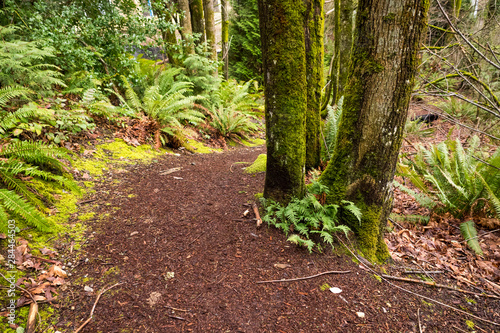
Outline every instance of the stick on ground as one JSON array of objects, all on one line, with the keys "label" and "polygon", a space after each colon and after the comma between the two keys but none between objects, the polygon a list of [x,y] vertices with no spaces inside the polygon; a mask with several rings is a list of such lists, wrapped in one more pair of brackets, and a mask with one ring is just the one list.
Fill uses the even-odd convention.
[{"label": "stick on ground", "polygon": [[260,226],[262,223],[257,205],[254,203],[252,206],[255,216],[255,217],[257,221],[256,223],[257,227],[261,227]]},{"label": "stick on ground", "polygon": [[290,279],[275,280],[261,281],[256,282],[257,284],[270,283],[289,282],[297,281],[302,280],[310,279],[318,277],[323,275],[330,274],[346,274],[352,272],[350,271],[329,271],[321,273],[311,276],[298,278]]},{"label": "stick on ground", "polygon": [[77,333],[83,329],[93,318],[94,311],[97,304],[100,298],[104,293],[117,286],[122,284],[124,283],[118,283],[102,290],[98,295],[91,310],[89,318],[73,332],[76,333]]}]

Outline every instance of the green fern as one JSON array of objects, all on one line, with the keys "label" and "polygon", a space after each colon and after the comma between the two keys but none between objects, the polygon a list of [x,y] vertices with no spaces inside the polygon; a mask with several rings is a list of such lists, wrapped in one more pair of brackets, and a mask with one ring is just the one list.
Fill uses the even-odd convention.
[{"label": "green fern", "polygon": [[422,205],[439,213],[450,212],[455,218],[460,218],[487,213],[488,215],[500,218],[500,202],[497,195],[500,185],[500,149],[484,163],[475,158],[479,144],[479,138],[475,136],[469,142],[469,148],[465,150],[459,140],[448,140],[435,146],[431,145],[429,149],[420,146],[417,154],[413,160],[408,160],[403,164],[398,165],[398,172],[402,177],[407,177],[420,192],[418,193],[395,181],[395,185],[402,190],[411,195]]},{"label": "green fern", "polygon": [[335,107],[327,106],[327,115],[326,122],[324,128],[324,148],[322,145],[322,156],[323,160],[328,161],[331,157],[335,149],[337,140],[337,135],[343,110],[343,103],[344,97],[342,96]]},{"label": "green fern", "polygon": [[326,205],[321,205],[316,196],[324,194],[328,192],[327,187],[314,181],[308,188],[308,193],[301,199],[292,199],[288,205],[284,206],[271,201],[264,201],[266,209],[266,214],[262,217],[263,221],[281,230],[287,235],[291,232],[295,233],[289,236],[288,241],[292,242],[300,246],[306,246],[310,252],[315,246],[320,248],[320,245],[315,243],[311,238],[312,235],[317,234],[323,242],[333,246],[333,234],[337,232],[342,232],[346,234],[350,231],[349,227],[339,224],[339,209],[341,208],[351,213],[359,221],[361,221],[361,211],[352,202],[342,201],[341,206],[332,204]]},{"label": "green fern", "polygon": [[462,223],[460,226],[460,230],[463,237],[467,242],[468,246],[477,254],[479,255],[483,255],[483,253],[477,238],[477,231],[476,229],[473,221],[469,221]]},{"label": "green fern", "polygon": [[229,108],[225,108],[220,106],[216,106],[211,109],[210,115],[213,120],[209,123],[223,136],[229,138],[237,135],[244,137],[251,133],[257,132],[260,128],[257,123],[254,123],[255,119],[248,115],[237,111],[231,107]]}]

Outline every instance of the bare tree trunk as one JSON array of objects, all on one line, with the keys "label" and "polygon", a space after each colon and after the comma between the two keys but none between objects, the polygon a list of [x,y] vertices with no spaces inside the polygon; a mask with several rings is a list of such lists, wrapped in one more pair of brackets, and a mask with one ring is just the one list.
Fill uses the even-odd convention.
[{"label": "bare tree trunk", "polygon": [[222,51],[224,79],[227,81],[229,77],[229,54],[228,56],[229,48],[229,27],[228,4],[228,0],[221,0],[222,20],[221,38],[222,44]]},{"label": "bare tree trunk", "polygon": [[307,104],[307,93],[304,24],[306,5],[303,0],[258,0],[264,69],[266,120],[267,154],[267,168],[264,193],[265,198],[271,198],[282,203],[286,203],[293,197],[300,197],[304,195],[305,187],[304,181],[305,163],[305,127]]},{"label": "bare tree trunk", "polygon": [[191,54],[194,52],[192,35],[193,31],[192,32],[191,14],[189,6],[189,0],[178,0],[179,10],[182,15],[180,22],[182,28],[180,32],[183,39],[187,45],[185,50],[187,54]]},{"label": "bare tree trunk", "polygon": [[307,8],[305,30],[306,65],[307,67],[307,108],[306,131],[306,170],[318,167],[320,162],[320,146],[321,94],[323,83],[323,71],[324,49],[323,41],[324,37],[324,0],[312,0],[308,2]]},{"label": "bare tree trunk", "polygon": [[203,0],[190,0],[189,7],[190,5],[191,18],[192,28],[192,32],[196,34],[200,34],[200,38],[196,44],[201,44],[206,41],[205,36],[205,25],[203,7]]},{"label": "bare tree trunk", "polygon": [[335,103],[337,103],[339,98],[344,95],[344,91],[349,71],[349,66],[352,48],[353,38],[354,11],[355,1],[351,0],[341,0],[340,7],[340,12],[339,23],[340,27],[339,46],[339,61],[338,82],[337,97]]},{"label": "bare tree trunk", "polygon": [[418,54],[421,38],[426,27],[426,16],[428,8],[428,0],[360,0],[356,21],[356,32],[349,78],[345,92],[344,107],[337,140],[337,147],[327,168],[319,180],[329,186],[331,191],[327,198],[327,202],[340,204],[341,200],[352,200],[361,210],[363,214],[361,224],[345,213],[344,220],[358,234],[359,246],[369,260],[381,261],[390,256],[382,236],[392,207],[393,194],[392,185],[413,85],[419,61]]},{"label": "bare tree trunk", "polygon": [[205,19],[205,24],[206,40],[207,40],[210,53],[210,60],[217,60],[216,41],[215,27],[214,12],[213,0],[203,0],[203,7]]}]

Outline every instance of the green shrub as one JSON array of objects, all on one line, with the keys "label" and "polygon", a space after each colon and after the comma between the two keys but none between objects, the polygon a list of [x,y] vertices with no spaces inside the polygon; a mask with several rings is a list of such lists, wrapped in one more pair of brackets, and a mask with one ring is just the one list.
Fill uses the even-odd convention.
[{"label": "green shrub", "polygon": [[339,224],[339,210],[342,209],[350,213],[361,222],[361,212],[352,202],[342,201],[342,206],[335,205],[331,204],[327,205],[323,205],[318,201],[317,196],[321,196],[329,192],[327,187],[318,182],[314,182],[308,188],[308,192],[304,198],[300,199],[294,198],[286,207],[274,202],[264,201],[266,208],[266,213],[262,220],[275,227],[284,231],[286,235],[293,233],[287,240],[300,246],[306,246],[310,253],[315,246],[320,248],[320,245],[314,242],[310,237],[317,233],[324,242],[333,246],[333,233],[338,232],[343,232],[347,234],[350,230],[347,226]]},{"label": "green shrub", "polygon": [[257,123],[251,122],[255,119],[241,112],[237,111],[232,107],[214,106],[210,113],[212,120],[210,124],[223,136],[227,138],[231,138],[237,135],[241,137],[246,137],[250,133],[257,132],[260,128]]},{"label": "green shrub", "polygon": [[407,159],[404,164],[398,164],[398,173],[402,176],[408,178],[414,186],[418,189],[419,193],[395,181],[395,185],[402,190],[411,195],[423,206],[440,213],[448,212],[455,217],[460,219],[469,216],[488,215],[493,217],[500,218],[500,201],[498,197],[500,190],[500,148],[490,158],[482,156],[486,164],[475,158],[480,143],[478,137],[474,136],[469,142],[469,148],[465,150],[459,140],[448,140],[435,146],[431,145],[429,149],[419,146],[419,150],[413,161]]}]

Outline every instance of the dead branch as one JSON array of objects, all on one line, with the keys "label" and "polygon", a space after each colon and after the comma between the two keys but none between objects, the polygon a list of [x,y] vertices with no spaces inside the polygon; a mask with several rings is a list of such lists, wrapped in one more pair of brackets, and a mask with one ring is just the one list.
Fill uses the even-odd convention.
[{"label": "dead branch", "polygon": [[382,274],[381,276],[385,278],[400,281],[423,284],[440,288],[448,289],[460,292],[474,295],[500,299],[498,296],[487,294],[481,294],[461,289],[452,287],[434,282],[429,281],[425,281],[407,278],[393,276]]},{"label": "dead branch", "polygon": [[80,205],[78,206],[85,204],[97,201],[98,199],[96,198],[94,199],[93,199],[82,201],[77,203],[77,205]]},{"label": "dead branch", "polygon": [[417,314],[419,328],[419,332],[421,333],[423,332],[422,330],[420,318],[420,310],[418,307]]},{"label": "dead branch", "polygon": [[328,271],[326,272],[320,273],[312,276],[296,278],[292,279],[272,280],[264,281],[260,281],[256,282],[257,284],[270,283],[289,282],[297,281],[302,280],[310,279],[318,277],[323,275],[332,274],[344,274],[351,273],[351,271]]},{"label": "dead branch", "polygon": [[254,203],[252,206],[257,222],[256,221],[256,226],[259,227],[261,226],[262,222],[257,205]]},{"label": "dead branch", "polygon": [[441,271],[428,271],[423,270],[419,271],[405,271],[402,273],[407,274],[442,274],[445,272]]},{"label": "dead branch", "polygon": [[118,283],[102,290],[98,295],[94,303],[88,319],[73,332],[76,333],[77,333],[83,329],[93,318],[94,311],[97,304],[100,298],[104,293],[117,286],[122,284],[124,283]]}]

